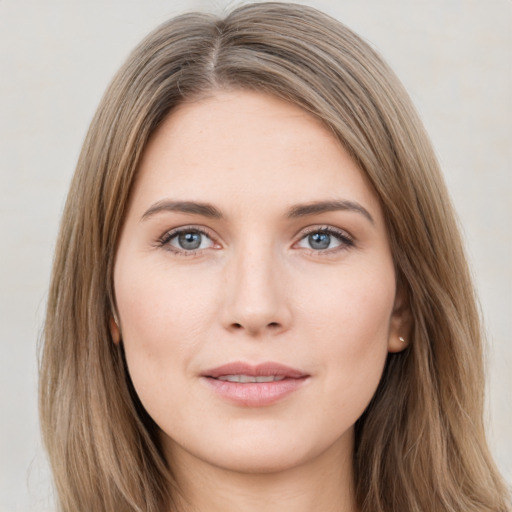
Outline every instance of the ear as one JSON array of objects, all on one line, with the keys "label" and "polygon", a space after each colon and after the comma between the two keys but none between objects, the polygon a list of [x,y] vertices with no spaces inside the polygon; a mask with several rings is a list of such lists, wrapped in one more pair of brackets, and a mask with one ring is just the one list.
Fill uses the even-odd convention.
[{"label": "ear", "polygon": [[403,351],[410,344],[410,337],[412,330],[412,317],[409,304],[408,295],[403,286],[399,286],[396,294],[394,306],[390,322],[389,336],[388,341],[388,352],[394,353]]},{"label": "ear", "polygon": [[113,341],[116,345],[120,343],[121,338],[121,334],[120,329],[118,323],[115,318],[114,315],[111,315],[109,325],[111,336]]}]

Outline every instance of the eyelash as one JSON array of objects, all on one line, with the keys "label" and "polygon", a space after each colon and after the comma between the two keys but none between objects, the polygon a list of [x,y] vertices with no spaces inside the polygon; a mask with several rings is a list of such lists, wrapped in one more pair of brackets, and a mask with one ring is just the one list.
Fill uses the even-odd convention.
[{"label": "eyelash", "polygon": [[157,246],[169,251],[178,256],[191,257],[204,250],[205,249],[185,250],[180,250],[170,245],[170,241],[181,234],[188,233],[196,233],[205,236],[214,242],[214,238],[209,231],[201,227],[192,225],[173,229],[167,232],[157,240]]},{"label": "eyelash", "polygon": [[340,242],[340,246],[329,249],[316,249],[308,248],[309,252],[316,255],[321,254],[334,254],[340,251],[343,251],[355,246],[355,239],[345,231],[331,226],[312,226],[301,231],[299,240],[296,244],[308,237],[310,235],[318,233],[329,235],[335,237]]},{"label": "eyelash", "polygon": [[[312,226],[304,229],[300,233],[300,238],[293,244],[295,245],[311,235],[317,233],[324,234],[335,237],[340,243],[340,246],[329,249],[322,249],[304,248],[314,255],[330,253],[333,254],[350,248],[356,245],[352,236],[345,231],[331,226]],[[170,241],[181,234],[188,233],[196,233],[204,236],[208,238],[215,244],[213,235],[207,230],[199,226],[192,225],[173,229],[167,232],[157,240],[157,246],[168,250],[178,256],[190,257],[196,255],[206,249],[184,250],[179,250],[170,245]]]}]

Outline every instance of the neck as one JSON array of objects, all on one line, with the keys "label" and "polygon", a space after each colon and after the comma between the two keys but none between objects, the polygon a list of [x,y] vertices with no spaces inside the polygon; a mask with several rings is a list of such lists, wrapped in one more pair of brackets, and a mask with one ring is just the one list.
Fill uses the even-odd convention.
[{"label": "neck", "polygon": [[313,459],[294,467],[270,472],[240,472],[214,466],[199,460],[175,446],[172,451],[172,471],[182,498],[178,504],[178,512],[258,512],[281,512],[285,511],[302,512],[320,511],[325,512],[356,512],[354,493],[352,463],[352,446],[348,451],[345,445],[333,450],[333,446]]}]

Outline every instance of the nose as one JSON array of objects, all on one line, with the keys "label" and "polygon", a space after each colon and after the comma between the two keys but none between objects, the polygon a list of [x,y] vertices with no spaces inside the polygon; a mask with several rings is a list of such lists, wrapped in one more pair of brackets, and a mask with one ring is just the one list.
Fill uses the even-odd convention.
[{"label": "nose", "polygon": [[286,278],[279,260],[272,252],[270,246],[260,249],[240,248],[240,254],[234,255],[230,264],[226,268],[222,321],[225,328],[231,332],[242,332],[253,337],[268,335],[277,335],[289,329],[292,319],[291,311],[289,306],[290,298],[287,293]]}]

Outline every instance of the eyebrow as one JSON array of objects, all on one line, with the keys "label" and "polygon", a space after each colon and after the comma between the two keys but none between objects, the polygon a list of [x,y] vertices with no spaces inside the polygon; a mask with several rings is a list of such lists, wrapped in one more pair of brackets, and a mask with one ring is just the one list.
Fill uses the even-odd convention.
[{"label": "eyebrow", "polygon": [[335,211],[352,211],[361,214],[373,224],[374,224],[374,220],[369,211],[360,204],[356,202],[347,200],[333,200],[329,201],[325,201],[315,202],[294,206],[289,210],[288,215],[289,218],[297,218]]},{"label": "eyebrow", "polygon": [[145,220],[161,212],[176,212],[199,215],[210,218],[220,219],[224,218],[222,214],[217,208],[210,204],[190,201],[178,201],[162,200],[153,205],[142,215],[141,220]]},{"label": "eyebrow", "polygon": [[[296,205],[289,209],[287,216],[289,218],[298,218],[335,211],[351,211],[361,214],[373,224],[374,220],[370,213],[363,206],[356,202],[347,200],[329,200]],[[221,211],[214,206],[208,203],[189,201],[182,201],[162,200],[153,205],[142,215],[141,220],[145,220],[160,212],[177,212],[203,216],[208,218],[223,219],[224,217]]]}]

